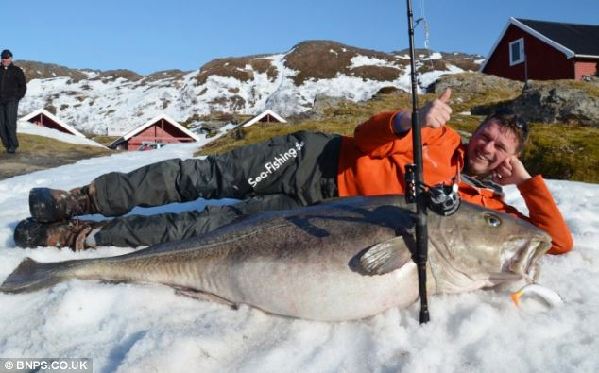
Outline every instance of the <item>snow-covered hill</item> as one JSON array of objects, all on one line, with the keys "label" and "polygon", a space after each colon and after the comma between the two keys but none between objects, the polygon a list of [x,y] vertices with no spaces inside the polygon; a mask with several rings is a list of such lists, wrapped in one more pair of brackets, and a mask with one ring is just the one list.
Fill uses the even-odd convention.
[{"label": "snow-covered hill", "polygon": [[[190,124],[200,116],[218,112],[254,115],[265,109],[272,109],[285,116],[311,110],[316,97],[321,95],[346,98],[356,101],[368,99],[383,87],[394,87],[409,91],[409,57],[403,51],[393,54],[361,49],[330,41],[301,42],[286,53],[236,58],[216,59],[191,72],[171,71],[157,73],[144,77],[126,70],[102,72],[89,70],[75,70],[55,65],[24,62],[25,72],[30,78],[27,95],[21,102],[19,109],[21,116],[43,107],[50,109],[61,119],[80,130],[97,134],[120,135],[142,124],[159,113],[165,113],[181,123]],[[468,55],[419,52],[420,86],[426,87],[441,75],[477,69],[480,60]]]}]

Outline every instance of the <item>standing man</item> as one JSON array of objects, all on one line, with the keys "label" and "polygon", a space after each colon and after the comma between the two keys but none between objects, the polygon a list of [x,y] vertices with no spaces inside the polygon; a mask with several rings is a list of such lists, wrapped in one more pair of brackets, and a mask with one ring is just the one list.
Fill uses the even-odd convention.
[{"label": "standing man", "polygon": [[1,60],[0,73],[0,136],[7,153],[14,153],[19,145],[16,133],[18,105],[19,101],[26,94],[26,80],[22,69],[12,63],[12,54],[10,50],[6,49],[0,53]]}]

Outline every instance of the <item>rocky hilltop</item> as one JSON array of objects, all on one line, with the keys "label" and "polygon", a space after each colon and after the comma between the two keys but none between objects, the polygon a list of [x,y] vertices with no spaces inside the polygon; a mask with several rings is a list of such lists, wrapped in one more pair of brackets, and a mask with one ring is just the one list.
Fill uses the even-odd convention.
[{"label": "rocky hilltop", "polygon": [[429,88],[438,95],[448,87],[452,88],[453,92],[452,97],[454,109],[471,111],[472,114],[486,115],[496,108],[503,107],[510,108],[524,117],[527,121],[548,124],[569,124],[599,127],[599,79],[595,78],[588,81],[560,80],[540,81],[529,80],[526,85],[522,82],[473,72],[441,76],[436,83]]}]

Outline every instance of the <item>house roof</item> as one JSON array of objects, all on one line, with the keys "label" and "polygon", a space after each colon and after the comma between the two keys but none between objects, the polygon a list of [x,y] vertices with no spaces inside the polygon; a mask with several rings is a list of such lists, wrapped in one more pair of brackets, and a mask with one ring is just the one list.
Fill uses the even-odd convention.
[{"label": "house roof", "polygon": [[20,119],[24,121],[29,121],[33,118],[39,115],[43,115],[59,125],[65,129],[73,135],[85,138],[83,134],[73,127],[68,125],[48,111],[44,109],[38,109],[28,114]]},{"label": "house roof", "polygon": [[266,116],[269,115],[276,119],[279,122],[284,123],[288,123],[283,118],[273,111],[271,110],[266,110],[261,113],[241,124],[242,127],[248,127],[254,124],[259,121]]},{"label": "house roof", "polygon": [[492,47],[487,58],[481,66],[479,71],[483,71],[489,59],[499,44],[503,39],[508,29],[512,24],[540,40],[552,46],[566,55],[568,59],[575,57],[595,58],[599,59],[599,25],[583,25],[520,19],[510,17],[501,34]]},{"label": "house roof", "polygon": [[536,31],[549,39],[562,45],[571,50],[577,56],[588,56],[599,57],[599,25],[584,25],[560,23],[521,19],[515,19],[522,24]]},{"label": "house roof", "polygon": [[160,120],[164,120],[180,130],[193,139],[197,142],[200,140],[198,136],[188,129],[182,126],[176,121],[165,114],[161,114],[149,120],[144,124],[128,132],[124,135],[109,145],[109,147],[115,146],[127,140],[151,126]]},{"label": "house roof", "polygon": [[196,141],[200,141],[200,139],[197,135],[181,125],[177,121],[165,114],[160,114],[151,119],[142,125],[138,127],[133,129],[125,134],[122,138],[124,141],[128,140],[142,131],[151,126],[160,120],[163,119],[171,124]]}]

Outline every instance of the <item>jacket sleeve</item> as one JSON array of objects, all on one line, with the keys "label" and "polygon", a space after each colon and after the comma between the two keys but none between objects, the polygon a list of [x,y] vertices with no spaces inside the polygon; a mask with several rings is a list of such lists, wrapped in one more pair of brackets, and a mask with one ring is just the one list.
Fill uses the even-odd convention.
[{"label": "jacket sleeve", "polygon": [[411,136],[404,135],[398,137],[393,128],[393,122],[396,115],[400,112],[393,112],[389,111],[380,113],[371,117],[365,122],[356,127],[354,131],[354,139],[355,143],[361,152],[369,155],[374,158],[383,158],[389,156],[398,146],[402,148],[403,144],[396,144],[396,140],[401,143],[405,142],[406,149],[411,149]]},{"label": "jacket sleeve", "polygon": [[23,70],[19,68],[17,71],[17,81],[18,95],[19,99],[21,99],[25,96],[26,92],[26,79]]},{"label": "jacket sleeve", "polygon": [[552,246],[548,252],[550,254],[562,254],[572,250],[573,244],[573,240],[572,235],[550,192],[541,176],[536,176],[517,186],[529,211],[529,217],[522,214],[515,209],[510,207],[507,212],[511,213],[515,213],[523,219],[528,221],[537,227],[547,232],[552,237]]}]

